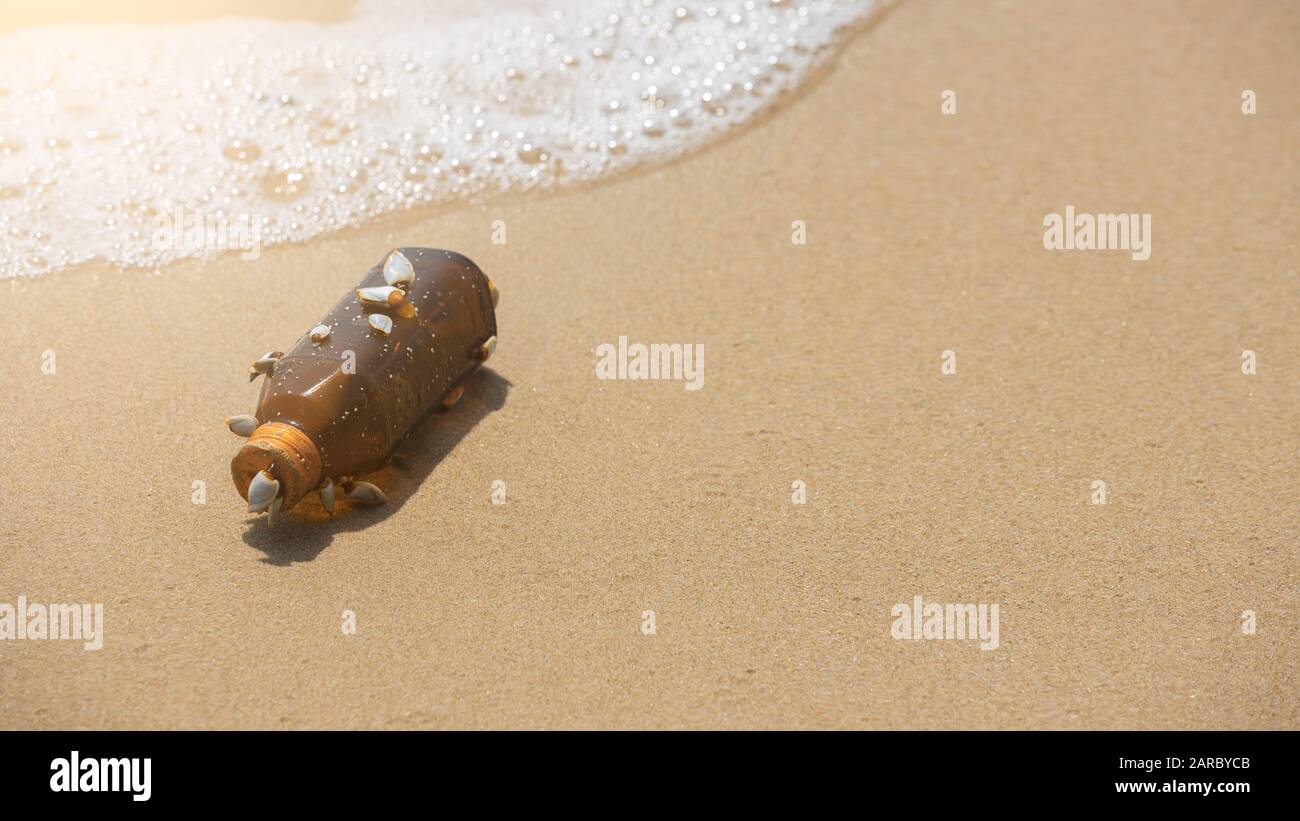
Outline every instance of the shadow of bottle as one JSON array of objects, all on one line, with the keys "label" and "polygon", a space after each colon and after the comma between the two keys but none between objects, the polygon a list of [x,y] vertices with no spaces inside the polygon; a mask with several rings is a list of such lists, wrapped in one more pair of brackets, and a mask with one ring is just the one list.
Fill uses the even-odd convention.
[{"label": "shadow of bottle", "polygon": [[331,543],[337,534],[364,529],[397,513],[436,467],[482,419],[505,405],[510,382],[486,367],[465,378],[465,396],[448,412],[433,413],[416,425],[395,450],[389,461],[379,470],[357,478],[374,483],[384,491],[388,502],[375,506],[351,504],[340,491],[334,515],[330,517],[313,493],[301,500],[291,511],[281,514],[274,526],[269,526],[267,517],[259,515],[248,520],[251,525],[242,536],[246,544],[264,553],[263,562],[281,567],[313,560]]}]

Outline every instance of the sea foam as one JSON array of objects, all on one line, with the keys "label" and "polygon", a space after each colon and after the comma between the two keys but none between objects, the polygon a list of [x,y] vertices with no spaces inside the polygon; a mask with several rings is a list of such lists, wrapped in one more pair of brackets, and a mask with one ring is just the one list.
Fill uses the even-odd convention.
[{"label": "sea foam", "polygon": [[404,208],[461,198],[590,180],[640,164],[672,158],[737,126],[800,82],[840,32],[872,11],[875,0],[583,0],[579,2],[361,0],[349,21],[330,24],[241,19],[172,25],[31,28],[0,36],[0,277],[33,275],[98,258],[121,266],[153,266],[223,250],[209,242],[159,241],[159,227],[181,213],[196,221],[256,227],[260,245],[301,240]]}]

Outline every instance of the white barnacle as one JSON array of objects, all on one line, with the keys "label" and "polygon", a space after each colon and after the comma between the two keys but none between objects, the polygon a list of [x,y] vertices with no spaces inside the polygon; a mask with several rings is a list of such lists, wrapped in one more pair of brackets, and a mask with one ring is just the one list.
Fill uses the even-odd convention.
[{"label": "white barnacle", "polygon": [[310,340],[315,343],[322,343],[328,339],[332,330],[331,326],[323,324],[319,324],[312,329],[309,334]]},{"label": "white barnacle", "polygon": [[271,375],[278,360],[284,356],[283,352],[273,351],[265,354],[253,362],[249,369],[249,377],[251,381],[261,374]]},{"label": "white barnacle", "polygon": [[231,432],[243,437],[249,437],[255,431],[258,426],[258,422],[256,418],[250,415],[238,415],[226,418],[225,422]]},{"label": "white barnacle", "polygon": [[269,508],[278,495],[280,485],[278,481],[274,479],[268,471],[264,470],[259,472],[253,477],[248,489],[248,513],[259,513]]},{"label": "white barnacle", "polygon": [[283,503],[283,496],[277,496],[272,501],[267,509],[268,517],[268,526],[274,525],[275,518]]},{"label": "white barnacle", "polygon": [[391,286],[406,288],[414,281],[414,270],[410,261],[399,250],[394,249],[387,258],[383,268],[383,274],[386,282]]},{"label": "white barnacle", "polygon": [[348,492],[349,497],[358,502],[366,504],[381,504],[387,501],[385,494],[376,485],[363,481],[352,482],[352,485]]},{"label": "white barnacle", "polygon": [[334,513],[335,497],[335,486],[330,478],[326,478],[319,490],[319,496],[323,506],[330,515]]},{"label": "white barnacle", "polygon": [[375,308],[385,308],[399,305],[404,301],[405,295],[403,291],[395,287],[386,285],[387,286],[374,286],[356,289],[357,298],[364,307]]},{"label": "white barnacle", "polygon": [[368,322],[371,328],[381,333],[386,336],[391,333],[393,326],[392,319],[386,315],[382,314],[371,314],[368,318]]}]

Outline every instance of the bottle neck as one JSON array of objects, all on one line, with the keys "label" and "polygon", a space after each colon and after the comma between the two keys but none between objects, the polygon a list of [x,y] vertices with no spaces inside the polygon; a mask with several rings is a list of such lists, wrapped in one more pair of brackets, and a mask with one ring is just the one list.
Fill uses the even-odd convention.
[{"label": "bottle neck", "polygon": [[304,496],[317,489],[321,479],[322,459],[318,448],[309,436],[294,426],[278,422],[268,422],[259,426],[236,454],[231,463],[232,477],[239,493],[247,500],[248,486],[259,471],[267,470],[280,485],[280,495],[284,498],[280,510],[288,510]]}]

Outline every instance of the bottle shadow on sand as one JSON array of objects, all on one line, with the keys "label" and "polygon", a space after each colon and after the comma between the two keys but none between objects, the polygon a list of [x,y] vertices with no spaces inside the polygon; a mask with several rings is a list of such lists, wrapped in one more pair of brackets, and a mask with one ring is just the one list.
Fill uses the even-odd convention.
[{"label": "bottle shadow on sand", "polygon": [[290,511],[279,516],[275,525],[270,527],[266,516],[260,515],[248,520],[251,525],[241,537],[248,545],[264,553],[263,563],[281,566],[313,560],[340,534],[363,529],[397,513],[438,465],[482,419],[504,406],[511,382],[486,367],[465,378],[463,398],[449,411],[432,413],[418,424],[398,445],[388,463],[378,470],[357,478],[374,483],[386,494],[387,503],[375,506],[352,504],[340,490],[333,517],[327,514],[314,493],[304,498]]}]

